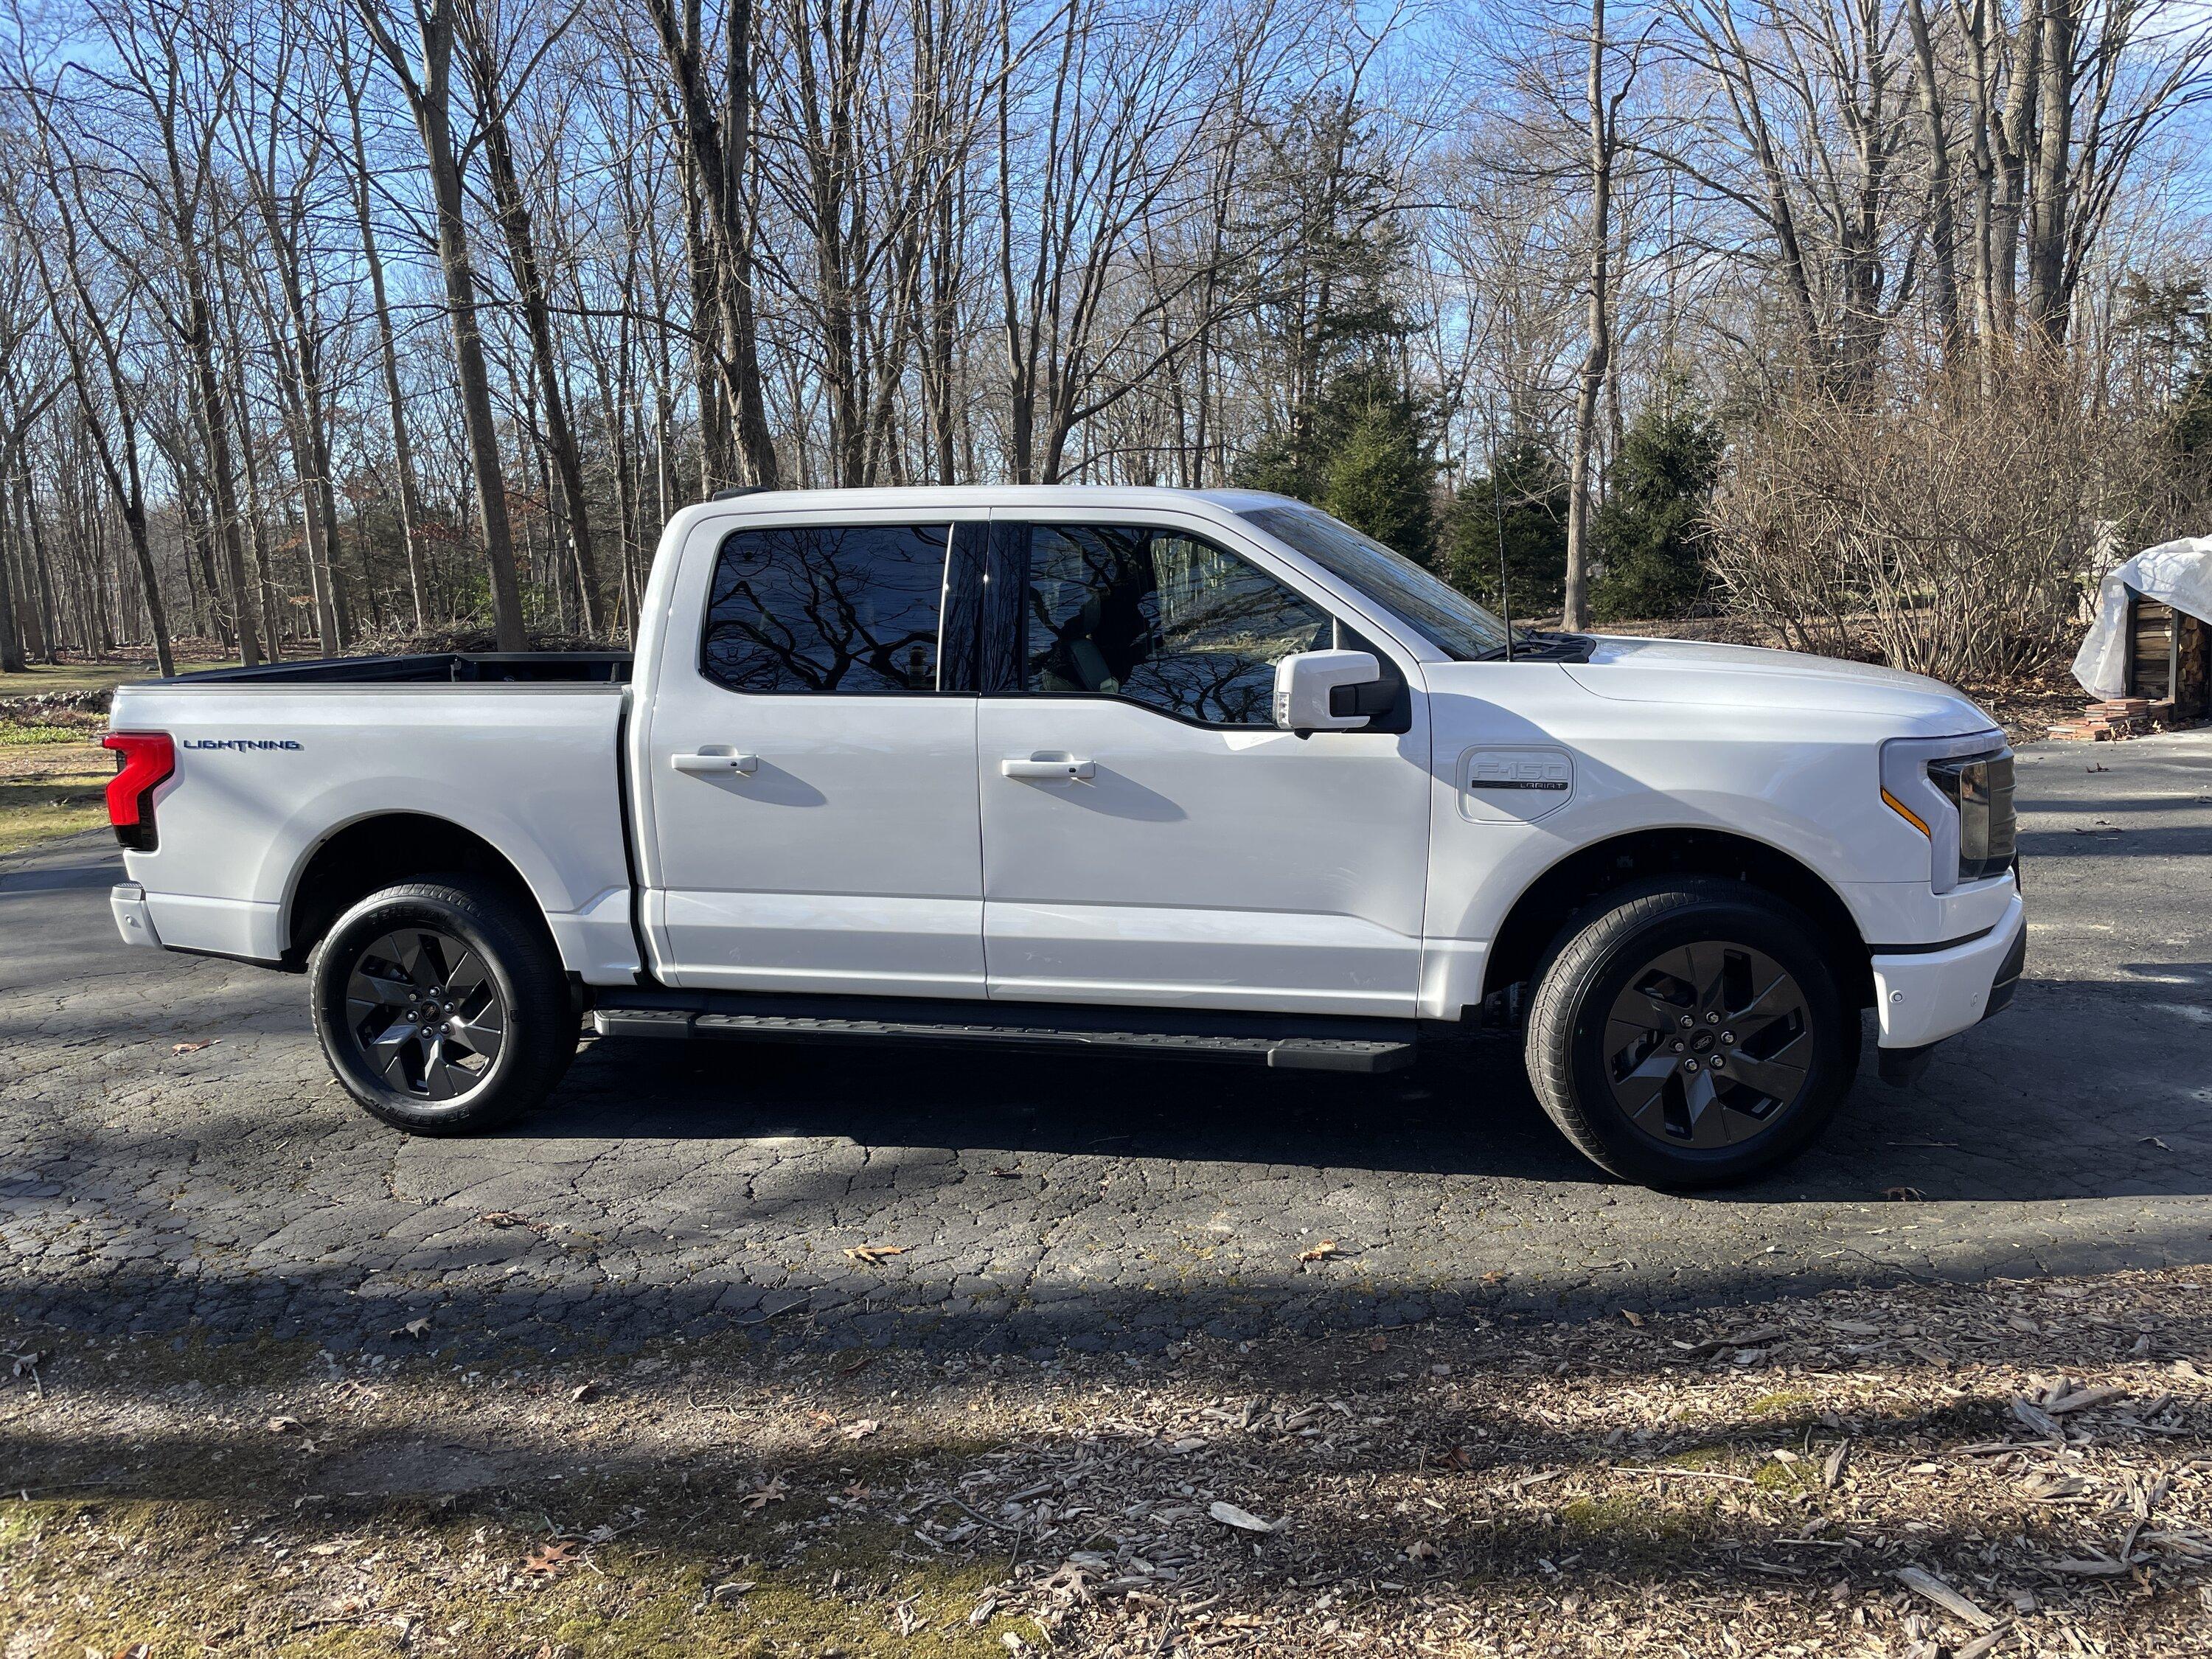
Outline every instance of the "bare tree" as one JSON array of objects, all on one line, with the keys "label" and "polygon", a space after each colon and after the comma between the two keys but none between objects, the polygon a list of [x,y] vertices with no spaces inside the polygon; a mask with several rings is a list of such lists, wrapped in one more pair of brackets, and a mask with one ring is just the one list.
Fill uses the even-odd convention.
[{"label": "bare tree", "polygon": [[501,650],[521,650],[526,643],[507,503],[478,311],[477,286],[469,240],[461,164],[451,125],[452,72],[457,19],[457,0],[410,0],[420,64],[396,39],[380,0],[356,0],[356,12],[384,58],[413,115],[425,155],[434,200],[440,266],[444,279],[461,408],[473,477],[482,544],[489,569],[495,629]]}]

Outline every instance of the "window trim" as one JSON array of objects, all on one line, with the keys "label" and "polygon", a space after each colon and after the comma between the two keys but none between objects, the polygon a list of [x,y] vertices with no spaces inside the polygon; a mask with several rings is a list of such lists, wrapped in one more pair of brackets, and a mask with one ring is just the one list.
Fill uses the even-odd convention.
[{"label": "window trim", "polygon": [[[902,513],[884,518],[790,516],[741,520],[714,534],[707,560],[693,668],[700,680],[720,693],[750,699],[787,697],[911,699],[974,695],[974,657],[977,644],[975,620],[965,598],[973,587],[962,567],[963,544],[990,528],[987,520],[968,516],[939,517],[926,513]],[[754,692],[738,689],[717,676],[708,665],[708,640],[714,623],[714,590],[723,551],[732,537],[755,532],[830,532],[849,530],[939,529],[945,531],[946,540],[939,592],[935,656],[936,684],[927,689],[811,690],[799,688]],[[948,641],[959,639],[948,625],[957,620],[971,630],[971,637],[961,642],[969,660],[955,665],[951,678],[961,684],[947,686]],[[964,607],[956,618],[955,605]]]},{"label": "window trim", "polygon": [[1083,527],[1163,532],[1187,537],[1245,565],[1312,606],[1329,622],[1335,641],[1350,632],[1376,653],[1401,689],[1391,711],[1371,718],[1369,726],[1330,736],[1370,733],[1399,736],[1411,730],[1413,681],[1405,666],[1373,643],[1374,629],[1347,620],[1341,608],[1237,545],[1214,524],[1182,522],[1106,507],[1079,511],[1030,512],[992,517],[977,663],[976,695],[985,698],[1060,703],[1105,703],[1126,706],[1187,727],[1212,732],[1280,732],[1272,720],[1257,724],[1202,720],[1127,695],[1094,692],[1058,693],[1030,691],[1020,684],[1026,672],[1030,555],[1035,531],[1041,527]]}]

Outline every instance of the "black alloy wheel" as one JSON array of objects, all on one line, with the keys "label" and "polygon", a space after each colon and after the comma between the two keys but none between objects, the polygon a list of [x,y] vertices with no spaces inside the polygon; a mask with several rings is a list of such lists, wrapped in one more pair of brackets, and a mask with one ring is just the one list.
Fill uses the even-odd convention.
[{"label": "black alloy wheel", "polygon": [[1605,1041],[1607,1080],[1622,1114],[1642,1133],[1665,1146],[1708,1149],[1732,1146],[1778,1124],[1805,1092],[1814,1046],[1807,996],[1790,973],[1764,952],[1735,941],[1713,940],[1663,951],[1632,975],[1610,1009]]},{"label": "black alloy wheel", "polygon": [[364,1062],[393,1088],[431,1102],[460,1102],[487,1080],[506,1038],[506,1003],[480,955],[463,940],[429,927],[396,929],[357,951],[347,985],[347,1028]]},{"label": "black alloy wheel", "polygon": [[471,874],[407,882],[368,896],[337,919],[310,958],[311,1000],[318,1036],[334,1076],[374,1115],[414,1133],[463,1134],[505,1123],[544,1099],[562,1076],[575,1051],[580,1020],[577,1004],[544,919],[525,891]]}]

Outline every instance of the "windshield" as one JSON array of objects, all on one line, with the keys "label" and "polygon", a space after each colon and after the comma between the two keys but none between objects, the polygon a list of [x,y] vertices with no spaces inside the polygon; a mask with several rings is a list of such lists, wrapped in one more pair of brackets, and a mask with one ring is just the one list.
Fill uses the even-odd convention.
[{"label": "windshield", "polygon": [[[1456,660],[1477,660],[1503,653],[1507,636],[1505,624],[1484,607],[1404,556],[1317,509],[1287,504],[1243,512],[1241,516],[1400,617]],[[1525,637],[1517,629],[1513,635],[1516,649]]]}]

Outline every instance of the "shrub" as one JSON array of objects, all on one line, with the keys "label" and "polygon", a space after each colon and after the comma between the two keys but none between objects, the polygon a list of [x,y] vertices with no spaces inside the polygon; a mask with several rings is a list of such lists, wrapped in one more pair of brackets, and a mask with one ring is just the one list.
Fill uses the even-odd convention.
[{"label": "shrub", "polygon": [[1847,396],[1819,390],[1791,395],[1765,410],[1739,437],[1711,511],[1712,568],[1739,607],[1772,623],[1796,647],[1844,656],[1869,634],[1889,664],[1956,681],[1990,681],[2045,670],[2074,649],[2083,583],[2139,526],[2145,478],[2158,470],[2143,428],[2094,405],[2077,373],[2065,364],[2026,356]]}]

